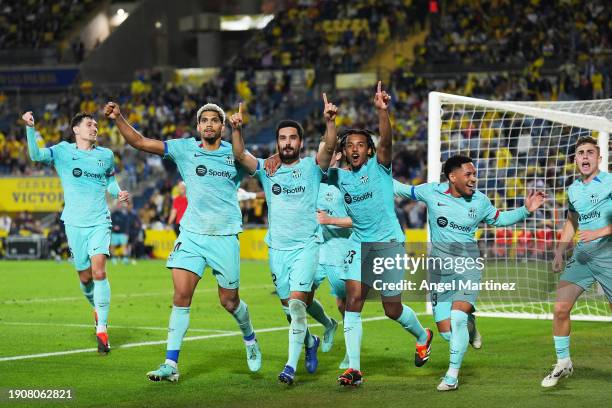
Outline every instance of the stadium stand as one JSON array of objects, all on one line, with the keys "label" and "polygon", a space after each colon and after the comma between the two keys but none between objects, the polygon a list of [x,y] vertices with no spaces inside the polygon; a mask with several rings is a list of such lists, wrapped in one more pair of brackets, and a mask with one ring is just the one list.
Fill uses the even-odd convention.
[{"label": "stadium stand", "polygon": [[[601,1],[593,1],[584,9],[576,1],[565,1],[563,7],[550,7],[550,1],[492,1],[481,7],[470,1],[449,2],[447,13],[439,18],[424,14],[423,1],[376,0],[345,3],[332,1],[304,1],[281,12],[216,78],[197,88],[164,82],[155,72],[140,73],[132,83],[116,88],[84,82],[44,106],[35,109],[41,145],[51,145],[67,138],[70,117],[77,111],[99,112],[106,101],[113,99],[120,103],[130,122],[148,136],[163,140],[194,135],[194,119],[197,108],[208,100],[218,103],[231,113],[238,101],[246,101],[246,124],[263,122],[276,113],[281,105],[292,101],[291,78],[284,74],[282,81],[270,79],[264,88],[255,84],[255,69],[324,68],[333,74],[355,71],[372,56],[377,45],[407,36],[413,30],[429,29],[430,33],[424,45],[417,50],[417,61],[389,69],[388,88],[393,97],[392,121],[395,143],[394,176],[404,183],[417,184],[426,181],[427,93],[432,90],[498,100],[577,100],[610,97],[612,81],[603,50],[610,50],[609,12]],[[125,146],[115,127],[98,114],[100,143],[115,150],[117,171],[125,187],[133,188],[154,176],[160,181],[137,193],[136,209],[143,228],[164,229],[176,190],[177,175],[173,165],[158,158],[136,152]],[[5,175],[52,175],[52,170],[29,162],[19,112],[0,95],[0,174]],[[371,105],[372,90],[343,90],[335,93],[334,102],[340,107],[339,126],[364,127],[376,130],[377,120]],[[497,149],[509,136],[503,130],[489,133],[492,148],[487,156],[476,160],[494,160],[498,169],[503,169],[507,159],[521,154],[517,145]],[[423,227],[425,220],[424,205],[398,200],[396,210],[404,228]],[[469,64],[480,61],[496,67],[484,73],[423,72],[423,68],[438,63]],[[303,120],[308,153],[312,151],[322,133],[323,123],[317,104]],[[266,210],[264,200],[241,202],[245,224],[266,224]],[[521,251],[539,251],[551,248],[552,232],[543,229],[534,248],[525,246],[531,237],[517,237]],[[447,142],[460,143],[477,131],[466,120],[456,123],[456,138]],[[34,37],[18,39],[8,33],[0,41],[8,48],[30,41],[40,41],[40,33]],[[274,149],[268,142],[251,146],[252,152],[260,157],[267,157]],[[501,27],[509,26],[504,19],[515,12],[520,13],[512,28],[519,36],[504,32]],[[501,210],[523,204],[511,197],[503,203],[496,196],[495,203]],[[577,62],[560,64],[552,69],[549,61],[570,56]],[[247,178],[242,186],[249,191],[260,190],[256,181]],[[513,241],[498,229],[500,247]],[[558,166],[569,166],[568,157],[558,157]],[[522,62],[522,69],[507,69],[508,64]],[[52,9],[49,22],[38,26],[42,30],[54,22]],[[522,172],[532,171],[535,163],[527,162]],[[516,185],[519,196],[531,186]],[[61,7],[74,7],[74,2],[60,2]],[[246,74],[237,82],[236,72],[242,70]],[[509,177],[507,183],[519,182],[517,178]],[[29,8],[39,3],[26,2]],[[318,91],[316,80],[311,89]],[[560,203],[565,197],[555,197]],[[11,23],[4,17],[3,24]]]}]

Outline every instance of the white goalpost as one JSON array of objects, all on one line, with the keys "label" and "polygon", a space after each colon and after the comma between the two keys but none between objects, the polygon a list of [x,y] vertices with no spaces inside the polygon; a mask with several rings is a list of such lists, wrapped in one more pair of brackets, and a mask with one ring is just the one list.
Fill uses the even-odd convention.
[{"label": "white goalpost", "polygon": [[[549,196],[546,205],[526,220],[511,227],[497,228],[482,224],[477,237],[482,254],[487,259],[482,281],[492,279],[497,282],[516,282],[517,292],[481,292],[477,305],[477,315],[523,318],[551,319],[559,275],[552,272],[552,252],[566,217],[567,206],[566,191],[575,178],[573,156],[576,140],[582,136],[591,136],[598,140],[602,157],[601,169],[609,172],[610,158],[610,134],[612,130],[612,99],[587,101],[545,102],[519,102],[495,101],[431,92],[428,103],[428,182],[441,182],[442,163],[449,157],[456,154],[467,155],[473,159],[478,171],[478,189],[489,197],[495,206],[501,210],[512,209],[523,205],[523,198],[530,189],[544,190]],[[581,295],[573,310],[572,320],[612,321],[612,315],[607,301],[599,285]]]}]

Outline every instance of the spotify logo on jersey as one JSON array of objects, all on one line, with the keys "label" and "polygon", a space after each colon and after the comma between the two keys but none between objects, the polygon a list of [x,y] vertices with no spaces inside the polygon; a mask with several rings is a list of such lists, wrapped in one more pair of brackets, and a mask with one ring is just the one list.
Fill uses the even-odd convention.
[{"label": "spotify logo on jersey", "polygon": [[207,174],[207,170],[206,166],[202,165],[200,165],[196,167],[196,175],[200,176],[201,177],[206,175]]},{"label": "spotify logo on jersey", "polygon": [[344,201],[348,204],[351,204],[352,200],[352,198],[350,194],[349,193],[345,193],[344,197]]},{"label": "spotify logo on jersey", "polygon": [[280,185],[278,184],[273,184],[272,186],[272,190],[273,194],[278,195],[281,193],[282,189]]},{"label": "spotify logo on jersey", "polygon": [[447,226],[448,225],[448,221],[447,218],[443,217],[438,217],[437,220],[437,225],[443,228]]},{"label": "spotify logo on jersey", "polygon": [[73,176],[78,178],[82,176],[82,170],[79,168],[74,168],[72,172]]}]

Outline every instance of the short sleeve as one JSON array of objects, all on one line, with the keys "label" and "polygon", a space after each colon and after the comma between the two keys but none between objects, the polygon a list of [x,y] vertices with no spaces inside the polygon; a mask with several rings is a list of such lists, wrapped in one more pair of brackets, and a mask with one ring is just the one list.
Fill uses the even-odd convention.
[{"label": "short sleeve", "polygon": [[390,176],[392,174],[391,169],[391,164],[389,164],[389,167],[387,167],[379,163],[377,158],[373,157],[373,158],[369,160],[374,160],[376,163],[376,168],[378,171],[386,176]]},{"label": "short sleeve", "polygon": [[339,169],[337,168],[329,168],[327,171],[326,176],[323,180],[329,185],[332,185],[338,187],[339,181]]},{"label": "short sleeve", "polygon": [[174,139],[170,140],[164,141],[164,158],[170,159],[175,162],[180,161],[180,160],[184,154],[185,146],[185,139]]},{"label": "short sleeve", "polygon": [[260,158],[257,158],[257,168],[253,174],[251,175],[253,176],[260,180],[261,184],[262,183],[263,185],[266,174],[264,164],[265,166],[265,160]]}]

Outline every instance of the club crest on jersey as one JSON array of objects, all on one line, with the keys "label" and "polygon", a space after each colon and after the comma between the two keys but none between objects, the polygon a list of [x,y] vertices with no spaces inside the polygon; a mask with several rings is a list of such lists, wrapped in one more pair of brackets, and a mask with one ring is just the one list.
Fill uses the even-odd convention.
[{"label": "club crest on jersey", "polygon": [[196,167],[196,175],[201,176],[199,177],[205,176],[208,170],[206,166],[202,165],[200,165]]},{"label": "club crest on jersey", "polygon": [[234,165],[234,159],[233,157],[228,155],[228,156],[225,157],[225,161],[227,165],[232,166]]},{"label": "club crest on jersey", "polygon": [[332,202],[334,197],[333,198],[333,194],[331,192],[327,192],[325,195],[325,200],[329,202]]},{"label": "club crest on jersey", "polygon": [[595,194],[591,194],[590,197],[590,201],[592,204],[596,204],[599,200],[599,197]]},{"label": "club crest on jersey", "polygon": [[362,184],[366,184],[369,180],[368,176],[366,175],[364,175],[360,177],[360,183]]},{"label": "club crest on jersey", "polygon": [[472,207],[468,211],[468,216],[473,219],[476,219],[477,215],[476,214],[476,209]]},{"label": "club crest on jersey", "polygon": [[295,179],[300,178],[301,176],[301,170],[299,169],[294,169],[292,173],[292,178]]},{"label": "club crest on jersey", "polygon": [[104,167],[104,161],[102,160],[98,160],[98,166],[103,167]]}]

